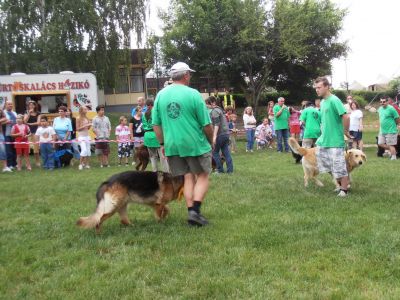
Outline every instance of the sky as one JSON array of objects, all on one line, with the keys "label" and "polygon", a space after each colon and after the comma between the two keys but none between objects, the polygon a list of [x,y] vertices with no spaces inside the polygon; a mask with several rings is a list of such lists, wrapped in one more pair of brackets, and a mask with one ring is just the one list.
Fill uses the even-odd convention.
[{"label": "sky", "polygon": [[[390,79],[396,76],[400,76],[400,0],[332,0],[338,7],[346,9],[348,12],[343,23],[343,29],[340,34],[339,41],[347,41],[350,50],[346,58],[336,59],[332,61],[332,82],[334,87],[339,87],[341,83],[347,81],[351,84],[354,80],[365,86],[375,83],[379,77],[385,77]],[[157,10],[160,8],[164,10],[168,7],[169,0],[150,0],[150,5],[149,28],[157,34],[162,34],[161,23],[157,16]]]}]

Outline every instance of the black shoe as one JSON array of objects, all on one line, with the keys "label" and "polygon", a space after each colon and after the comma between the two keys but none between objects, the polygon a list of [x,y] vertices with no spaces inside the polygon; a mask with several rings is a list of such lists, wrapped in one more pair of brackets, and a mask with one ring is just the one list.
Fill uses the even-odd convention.
[{"label": "black shoe", "polygon": [[204,226],[208,224],[209,223],[207,219],[199,213],[193,210],[190,210],[188,214],[188,223],[189,225],[198,226]]}]

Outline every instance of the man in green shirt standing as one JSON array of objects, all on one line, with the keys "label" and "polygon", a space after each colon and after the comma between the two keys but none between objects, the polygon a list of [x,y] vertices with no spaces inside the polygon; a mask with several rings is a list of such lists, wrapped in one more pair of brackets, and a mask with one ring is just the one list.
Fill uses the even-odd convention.
[{"label": "man in green shirt standing", "polygon": [[274,117],[274,128],[277,138],[277,151],[282,153],[283,149],[282,144],[282,138],[284,143],[286,153],[289,152],[288,138],[289,134],[289,118],[290,114],[288,109],[286,105],[284,104],[285,100],[283,97],[279,97],[277,104],[273,107]]},{"label": "man in green shirt standing", "polygon": [[344,134],[349,137],[348,129],[349,127],[349,117],[344,106],[339,98],[330,93],[330,83],[326,77],[318,77],[314,82],[315,89],[318,96],[323,98],[320,111],[321,113],[321,135],[316,142],[317,148],[316,155],[320,174],[329,172],[340,184],[339,197],[346,197],[349,182],[344,149],[345,147]]},{"label": "man in green shirt standing", "polygon": [[319,110],[317,110],[309,100],[305,105],[306,108],[301,112],[300,120],[304,126],[304,130],[302,143],[302,147],[306,148],[310,148],[314,147],[317,139],[321,134],[321,118]]},{"label": "man in green shirt standing", "polygon": [[380,129],[378,137],[378,145],[383,148],[390,151],[391,155],[391,160],[396,160],[396,150],[394,146],[397,145],[397,137],[398,133],[397,126],[400,122],[399,114],[393,106],[389,105],[387,97],[380,98],[381,107],[378,109]]},{"label": "man in green shirt standing", "polygon": [[209,175],[211,171],[211,148],[213,133],[210,117],[205,103],[200,94],[197,90],[188,87],[191,76],[190,72],[193,72],[186,63],[179,62],[172,66],[170,73],[173,83],[160,91],[157,95],[152,112],[152,120],[153,128],[162,149],[168,159],[170,170],[173,176],[184,175],[184,194],[188,210],[188,222],[190,225],[203,226],[208,224],[207,219],[201,215],[200,210],[202,202],[208,190],[209,182]]}]

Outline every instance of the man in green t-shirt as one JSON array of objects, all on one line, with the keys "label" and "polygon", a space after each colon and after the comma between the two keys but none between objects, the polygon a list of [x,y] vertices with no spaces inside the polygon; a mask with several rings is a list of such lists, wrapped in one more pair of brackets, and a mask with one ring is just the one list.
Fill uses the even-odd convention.
[{"label": "man in green t-shirt", "polygon": [[300,121],[303,123],[304,129],[302,144],[302,147],[306,148],[310,148],[314,147],[317,139],[321,134],[321,118],[319,110],[316,109],[310,101],[306,101],[305,108],[302,112],[300,116]]},{"label": "man in green t-shirt", "polygon": [[276,134],[277,140],[277,152],[283,152],[282,141],[283,140],[286,152],[289,152],[288,138],[289,136],[289,118],[290,114],[288,109],[286,105],[284,104],[285,100],[283,97],[279,97],[277,104],[273,107],[274,119],[274,129]]},{"label": "man in green t-shirt", "polygon": [[323,98],[320,109],[321,117],[321,136],[318,138],[316,143],[317,147],[316,153],[319,171],[321,173],[325,173],[329,172],[340,184],[340,190],[338,196],[343,197],[347,196],[347,192],[349,182],[344,149],[345,145],[344,134],[350,138],[348,131],[349,127],[349,117],[344,106],[339,98],[330,93],[330,83],[326,77],[319,77],[314,82],[315,89],[318,96]]},{"label": "man in green t-shirt", "polygon": [[190,72],[194,72],[188,65],[182,62],[179,62],[172,66],[170,73],[173,83],[160,91],[157,95],[152,112],[152,120],[153,128],[163,152],[167,156],[170,169],[173,176],[184,175],[184,194],[188,210],[188,222],[191,225],[202,226],[209,224],[205,217],[201,215],[200,208],[203,200],[208,190],[209,182],[209,174],[211,171],[211,148],[213,133],[210,117],[205,103],[200,94],[197,90],[188,87],[191,76]]},{"label": "man in green t-shirt", "polygon": [[397,145],[397,137],[398,133],[397,126],[400,122],[399,114],[393,106],[389,105],[387,97],[380,98],[380,102],[381,106],[378,110],[380,127],[378,138],[378,145],[383,148],[390,151],[391,155],[391,160],[396,160],[396,150],[395,145]]}]

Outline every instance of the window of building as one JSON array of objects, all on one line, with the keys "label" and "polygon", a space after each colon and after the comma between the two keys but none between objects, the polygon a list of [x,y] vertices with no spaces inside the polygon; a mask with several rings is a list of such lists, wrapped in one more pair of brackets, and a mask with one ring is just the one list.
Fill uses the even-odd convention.
[{"label": "window of building", "polygon": [[115,90],[115,93],[119,94],[120,93],[129,93],[128,79],[125,68],[120,68],[119,71],[119,75],[117,79]]},{"label": "window of building", "polygon": [[131,68],[130,79],[130,91],[131,93],[136,92],[143,92],[144,90],[143,70],[144,69],[138,68],[133,68],[132,70]]}]

